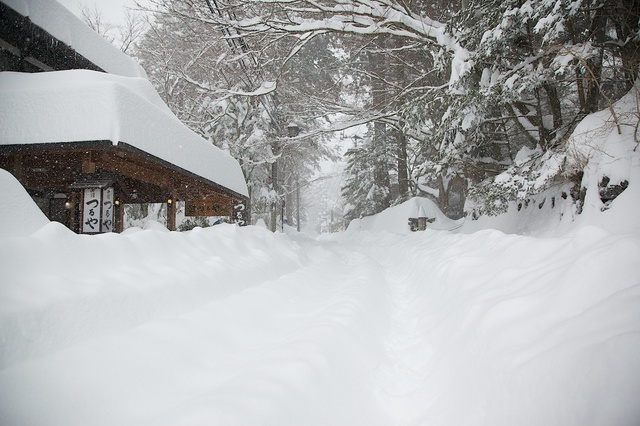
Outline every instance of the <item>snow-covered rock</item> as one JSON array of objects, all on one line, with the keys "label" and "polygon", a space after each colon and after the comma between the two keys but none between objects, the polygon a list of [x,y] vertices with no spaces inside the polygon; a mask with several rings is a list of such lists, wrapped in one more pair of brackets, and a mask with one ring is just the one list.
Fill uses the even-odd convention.
[{"label": "snow-covered rock", "polygon": [[434,222],[428,224],[428,228],[439,230],[449,230],[456,229],[463,222],[452,220],[446,217],[432,200],[419,197],[415,197],[403,203],[385,210],[378,214],[353,220],[349,225],[346,232],[351,233],[361,230],[372,231],[385,231],[400,234],[407,234],[411,232],[408,222],[409,218],[418,218],[421,209],[428,219],[434,219]]}]

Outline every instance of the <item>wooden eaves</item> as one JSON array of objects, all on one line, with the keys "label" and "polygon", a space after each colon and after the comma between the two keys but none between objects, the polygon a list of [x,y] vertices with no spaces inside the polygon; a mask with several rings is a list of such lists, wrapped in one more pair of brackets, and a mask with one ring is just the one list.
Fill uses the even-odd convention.
[{"label": "wooden eaves", "polygon": [[[71,193],[79,187],[73,185],[84,177],[91,176],[97,178],[107,176],[118,182],[116,198],[121,204],[144,203],[165,203],[169,200],[173,201],[173,209],[176,201],[185,201],[187,209],[193,209],[205,202],[210,206],[207,212],[222,216],[231,216],[233,204],[246,204],[247,197],[123,142],[114,145],[111,141],[88,141],[82,142],[0,145],[0,167],[9,170],[27,190],[33,193],[44,191],[63,193]],[[175,217],[169,216],[168,228],[175,229]]]}]

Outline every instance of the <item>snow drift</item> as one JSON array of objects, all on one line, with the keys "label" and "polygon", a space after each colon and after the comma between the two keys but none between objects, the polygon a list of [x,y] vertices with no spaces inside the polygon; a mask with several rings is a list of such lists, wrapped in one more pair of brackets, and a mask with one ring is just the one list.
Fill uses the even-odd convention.
[{"label": "snow drift", "polygon": [[3,199],[3,205],[0,209],[0,238],[26,236],[36,231],[49,222],[48,218],[41,211],[33,201],[27,192],[17,180],[7,171],[0,169],[0,187],[2,191]]},{"label": "snow drift", "polygon": [[415,197],[397,206],[392,207],[376,215],[365,217],[358,219],[352,220],[347,229],[346,233],[352,233],[361,230],[366,230],[379,232],[384,231],[400,234],[407,234],[411,232],[408,222],[409,218],[418,218],[421,212],[430,220],[428,227],[431,229],[444,230],[452,230],[456,229],[461,225],[462,221],[455,221],[448,218],[442,213],[434,202],[425,198]]},{"label": "snow drift", "polygon": [[94,425],[260,424],[265,425],[409,425],[413,424],[472,425],[635,425],[640,417],[640,263],[640,240],[637,234],[614,234],[595,226],[583,226],[572,235],[553,238],[517,236],[490,229],[469,234],[432,230],[404,235],[373,230],[356,231],[318,240],[274,234],[262,228],[224,225],[182,233],[152,230],[95,236],[76,235],[52,222],[28,237],[0,239],[0,334],[3,341],[0,376],[0,417],[3,425],[37,424]]}]

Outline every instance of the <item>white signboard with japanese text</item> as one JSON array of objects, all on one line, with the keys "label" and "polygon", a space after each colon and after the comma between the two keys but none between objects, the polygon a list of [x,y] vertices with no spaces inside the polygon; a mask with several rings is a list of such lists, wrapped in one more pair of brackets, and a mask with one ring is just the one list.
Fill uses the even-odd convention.
[{"label": "white signboard with japanese text", "polygon": [[100,233],[100,220],[102,204],[102,190],[99,188],[87,188],[84,190],[83,207],[82,230],[83,233]]},{"label": "white signboard with japanese text", "polygon": [[102,205],[101,228],[101,232],[113,232],[114,218],[114,189],[111,187],[103,190],[102,195]]}]

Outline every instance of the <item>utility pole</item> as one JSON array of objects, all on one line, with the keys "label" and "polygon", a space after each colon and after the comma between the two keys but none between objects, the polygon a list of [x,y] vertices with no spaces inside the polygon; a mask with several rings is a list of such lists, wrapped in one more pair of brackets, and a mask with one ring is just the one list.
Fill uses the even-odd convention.
[{"label": "utility pole", "polygon": [[[238,30],[232,31],[222,23],[220,29],[232,53],[238,55],[239,63],[244,77],[242,80],[248,91],[256,90],[255,80],[264,81],[257,59]],[[263,106],[266,112],[269,116],[278,135],[282,130],[276,112],[275,100],[270,96],[257,96],[258,100]],[[217,0],[205,0],[213,18],[223,22],[226,14],[231,19],[236,19],[235,13],[231,10],[228,10],[224,13]],[[277,140],[273,146],[273,153],[275,157],[272,167],[272,187],[278,199],[278,172],[277,160],[279,148]],[[271,230],[275,232],[277,224],[277,204],[275,200],[272,205],[271,224]]]},{"label": "utility pole", "polygon": [[277,142],[274,142],[274,160],[271,166],[271,171],[272,187],[276,197],[273,201],[271,207],[270,229],[272,232],[276,232],[277,226],[277,204],[279,200],[278,187],[278,178],[277,155]]},{"label": "utility pole", "polygon": [[299,233],[301,229],[300,222],[300,189],[299,176],[296,176],[296,224],[297,230]]}]

